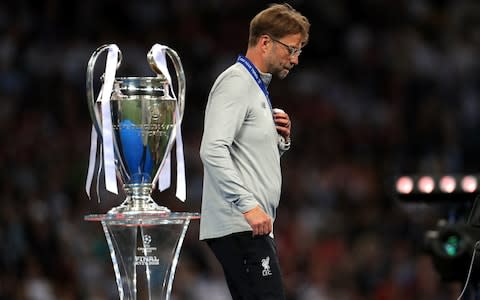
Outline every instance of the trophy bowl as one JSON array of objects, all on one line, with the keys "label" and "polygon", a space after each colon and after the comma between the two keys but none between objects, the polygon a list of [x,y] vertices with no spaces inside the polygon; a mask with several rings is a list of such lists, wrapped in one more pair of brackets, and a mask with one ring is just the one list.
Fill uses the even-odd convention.
[{"label": "trophy bowl", "polygon": [[[157,77],[114,77],[113,86],[106,87],[107,81],[104,77],[102,90],[109,87],[112,91],[109,99],[109,116],[102,111],[103,100],[95,101],[93,86],[93,73],[95,63],[98,57],[104,50],[111,49],[110,45],[104,45],[96,50],[92,55],[89,62],[87,72],[87,94],[89,111],[93,124],[98,136],[103,141],[105,129],[103,122],[111,122],[111,132],[116,173],[123,184],[123,188],[127,197],[120,206],[112,208],[108,214],[167,214],[171,211],[163,206],[156,204],[151,195],[167,156],[170,152],[174,144],[177,127],[181,125],[184,110],[185,92],[185,77],[180,59],[176,52],[165,46],[165,51],[169,56],[175,68],[178,81],[178,99],[174,94],[169,74],[163,74],[155,60],[151,50],[146,57],[153,71],[157,73]],[[116,67],[120,67],[121,55]]]}]

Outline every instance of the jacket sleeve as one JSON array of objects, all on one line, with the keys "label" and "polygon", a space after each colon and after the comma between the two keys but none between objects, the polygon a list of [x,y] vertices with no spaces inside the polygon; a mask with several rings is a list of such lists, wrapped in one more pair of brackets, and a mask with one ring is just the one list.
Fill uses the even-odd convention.
[{"label": "jacket sleeve", "polygon": [[223,197],[227,201],[235,204],[241,212],[246,212],[256,207],[258,203],[242,181],[236,169],[232,160],[231,151],[232,144],[244,121],[248,110],[248,105],[246,97],[248,89],[248,83],[239,75],[231,74],[217,80],[210,93],[205,114],[204,130],[200,150],[200,154],[204,167],[205,172],[208,172],[210,178],[214,181]]}]

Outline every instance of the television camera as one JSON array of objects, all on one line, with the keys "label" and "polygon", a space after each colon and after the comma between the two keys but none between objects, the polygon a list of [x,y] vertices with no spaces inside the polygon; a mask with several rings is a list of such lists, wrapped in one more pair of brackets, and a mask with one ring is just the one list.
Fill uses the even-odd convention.
[{"label": "television camera", "polygon": [[480,280],[480,175],[444,175],[440,176],[426,175],[403,175],[395,178],[395,196],[401,203],[420,203],[432,206],[436,205],[446,208],[445,218],[441,218],[435,227],[424,233],[424,248],[431,257],[434,265],[442,280],[446,282],[453,282],[457,281],[468,285],[468,280],[476,287]]}]

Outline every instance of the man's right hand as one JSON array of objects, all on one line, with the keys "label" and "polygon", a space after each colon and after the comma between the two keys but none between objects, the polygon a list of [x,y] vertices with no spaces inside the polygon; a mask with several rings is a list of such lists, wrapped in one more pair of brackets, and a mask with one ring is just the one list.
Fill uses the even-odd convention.
[{"label": "man's right hand", "polygon": [[251,210],[244,213],[243,214],[245,218],[251,227],[253,231],[253,236],[260,235],[266,235],[272,232],[272,220],[269,215],[264,212],[261,207],[257,205],[254,209]]}]

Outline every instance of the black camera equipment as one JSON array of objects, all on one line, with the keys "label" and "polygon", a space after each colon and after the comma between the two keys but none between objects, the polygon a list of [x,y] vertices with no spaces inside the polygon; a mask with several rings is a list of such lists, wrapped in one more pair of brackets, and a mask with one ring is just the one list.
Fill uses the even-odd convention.
[{"label": "black camera equipment", "polygon": [[437,227],[425,232],[425,249],[432,258],[433,263],[442,280],[446,282],[453,282],[457,281],[465,284],[465,288],[469,284],[476,287],[480,282],[480,191],[479,187],[480,175],[444,175],[440,176],[424,175],[406,175],[395,178],[395,198],[404,203],[422,203],[431,206],[440,206],[447,209],[447,216],[438,220]]}]

